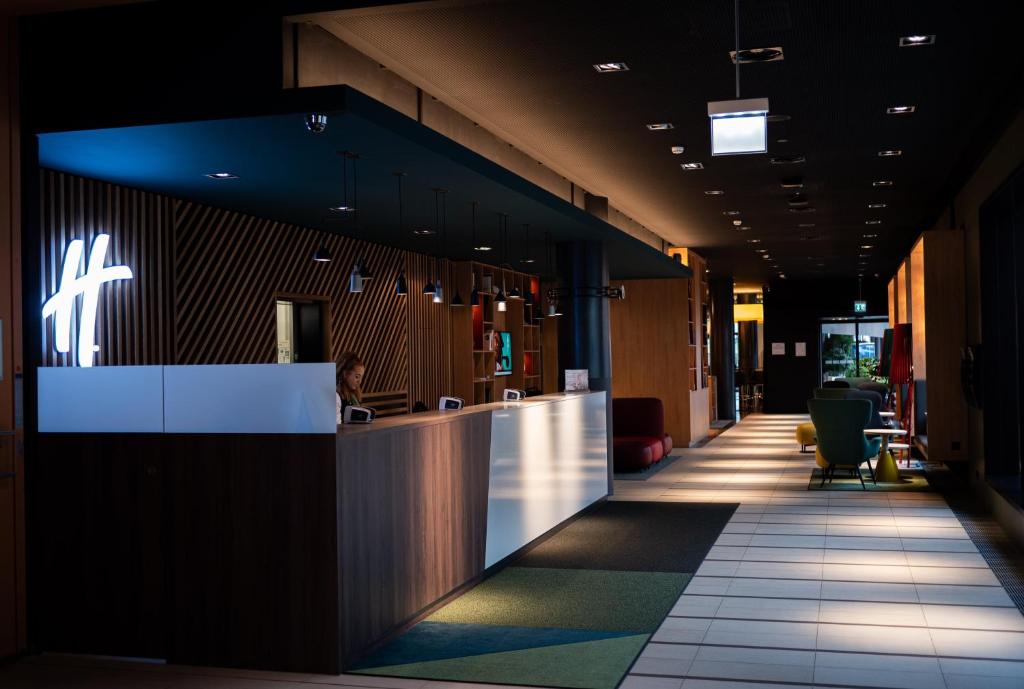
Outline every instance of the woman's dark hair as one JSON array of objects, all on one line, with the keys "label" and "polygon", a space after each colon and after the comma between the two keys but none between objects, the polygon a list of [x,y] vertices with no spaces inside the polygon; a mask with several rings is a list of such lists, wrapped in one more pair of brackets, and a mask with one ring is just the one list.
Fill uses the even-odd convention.
[{"label": "woman's dark hair", "polygon": [[336,385],[340,392],[344,384],[344,374],[353,370],[358,366],[366,366],[356,353],[349,351],[342,354],[337,366]]}]

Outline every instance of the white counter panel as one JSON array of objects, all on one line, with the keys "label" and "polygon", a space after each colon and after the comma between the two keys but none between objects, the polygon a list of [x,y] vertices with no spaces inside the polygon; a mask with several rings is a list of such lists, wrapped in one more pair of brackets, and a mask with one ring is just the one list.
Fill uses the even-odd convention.
[{"label": "white counter panel", "polygon": [[607,397],[605,391],[567,395],[544,404],[510,403],[492,411],[492,417],[485,567],[489,567],[606,495],[608,491]]},{"label": "white counter panel", "polygon": [[331,363],[173,366],[164,368],[165,433],[206,433],[275,434],[336,433],[335,364]]},{"label": "white counter panel", "polygon": [[43,367],[38,369],[38,428],[40,432],[94,433],[161,433],[163,429],[163,390],[161,366],[99,366],[86,368],[72,367]]}]

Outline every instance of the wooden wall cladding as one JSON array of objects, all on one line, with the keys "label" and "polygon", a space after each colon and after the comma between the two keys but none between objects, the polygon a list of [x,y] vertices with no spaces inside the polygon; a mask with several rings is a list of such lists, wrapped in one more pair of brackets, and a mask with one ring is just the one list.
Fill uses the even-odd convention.
[{"label": "wooden wall cladding", "polygon": [[[173,359],[171,330],[173,322],[171,311],[172,211],[172,200],[163,196],[51,171],[41,172],[40,212],[41,234],[40,303],[58,290],[66,245],[73,239],[85,239],[84,265],[93,241],[99,233],[112,235],[106,265],[128,265],[133,271],[133,279],[108,283],[101,289],[97,324],[95,364],[100,365],[138,365],[170,363]],[[41,362],[43,366],[73,365],[69,354],[58,353],[54,347],[54,330],[51,318],[43,322]],[[72,316],[72,338],[77,337],[82,297]]]},{"label": "wooden wall cladding", "polygon": [[[439,396],[453,393],[452,309],[421,295],[425,282],[440,270],[447,300],[453,296],[453,264],[412,253],[372,243],[45,169],[41,177],[41,300],[57,291],[65,246],[72,238],[86,239],[87,248],[97,234],[105,232],[112,236],[107,263],[131,266],[135,279],[109,283],[102,288],[97,327],[97,365],[269,363],[276,361],[275,298],[286,295],[328,298],[331,315],[331,354],[336,360],[345,350],[357,351],[368,364],[364,387],[367,392],[409,391],[409,398],[433,406]],[[75,364],[54,349],[52,319],[43,322],[41,365],[55,366]],[[348,276],[356,259],[363,257],[376,275],[362,294],[348,293]],[[334,256],[330,263],[314,263],[310,257],[322,242]],[[394,292],[396,277],[404,268],[411,294],[401,297]],[[77,308],[71,331],[77,333]]]},{"label": "wooden wall cladding", "polygon": [[[189,202],[175,201],[176,364],[271,363],[276,361],[276,297],[287,294],[329,298],[331,317],[331,356],[336,362],[344,351],[356,351],[368,363],[364,387],[368,391],[406,390],[408,375],[407,360],[408,322],[404,315],[409,298],[395,294],[395,281],[406,260],[406,252],[393,248]],[[361,294],[348,293],[349,274],[357,259],[363,257],[375,276]],[[332,262],[314,263],[310,258],[321,243],[331,252]]]},{"label": "wooden wall cladding", "polygon": [[627,299],[610,301],[610,326],[614,397],[656,397],[662,399],[665,415],[665,429],[677,447],[686,447],[691,441],[691,407],[688,364],[689,323],[686,279],[625,280]]},{"label": "wooden wall cladding", "polygon": [[[410,378],[409,395],[411,402],[422,401],[431,409],[436,408],[440,396],[456,394],[453,364],[452,327],[452,307],[447,306],[447,302],[454,297],[455,270],[450,261],[440,261],[418,254],[408,254],[409,270],[407,275],[409,286],[409,362]],[[444,290],[445,304],[434,304],[431,298],[423,295],[422,290],[428,279],[436,281],[440,277]],[[463,293],[462,298],[468,304],[469,294]]]}]

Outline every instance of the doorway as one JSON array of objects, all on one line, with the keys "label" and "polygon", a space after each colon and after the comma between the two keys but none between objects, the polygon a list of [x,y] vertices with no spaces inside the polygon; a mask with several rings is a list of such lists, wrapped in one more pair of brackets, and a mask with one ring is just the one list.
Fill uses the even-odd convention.
[{"label": "doorway", "polygon": [[822,319],[820,326],[820,380],[822,384],[826,382],[842,378],[867,377],[878,375],[878,368],[881,357],[884,332],[888,327],[888,323],[884,316],[860,319],[848,318]]},{"label": "doorway", "polygon": [[330,321],[329,300],[311,297],[279,297],[276,302],[277,342],[277,364],[324,362],[330,360],[329,329],[327,325]]}]

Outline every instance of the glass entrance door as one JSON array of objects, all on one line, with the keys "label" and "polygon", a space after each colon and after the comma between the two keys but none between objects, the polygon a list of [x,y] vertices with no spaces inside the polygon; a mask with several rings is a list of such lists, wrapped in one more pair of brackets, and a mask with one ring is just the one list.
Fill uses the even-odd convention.
[{"label": "glass entrance door", "polygon": [[870,319],[839,319],[823,320],[820,326],[821,380],[825,382],[841,378],[866,377],[878,375],[878,364],[881,357],[883,336],[888,324],[884,319],[874,318]]}]

